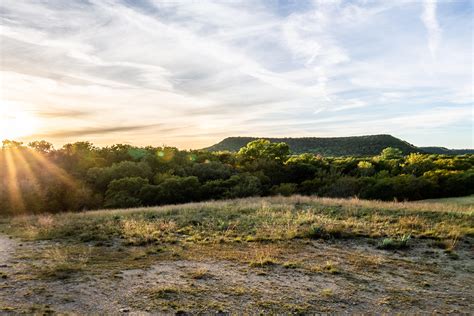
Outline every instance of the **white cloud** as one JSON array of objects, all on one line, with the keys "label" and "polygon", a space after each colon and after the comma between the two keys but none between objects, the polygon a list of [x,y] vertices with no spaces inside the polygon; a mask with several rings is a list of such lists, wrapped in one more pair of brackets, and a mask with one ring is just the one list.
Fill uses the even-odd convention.
[{"label": "white cloud", "polygon": [[438,22],[436,14],[437,4],[436,0],[423,0],[423,10],[421,18],[425,26],[428,33],[428,45],[431,55],[435,57],[438,49],[441,38],[441,29]]}]

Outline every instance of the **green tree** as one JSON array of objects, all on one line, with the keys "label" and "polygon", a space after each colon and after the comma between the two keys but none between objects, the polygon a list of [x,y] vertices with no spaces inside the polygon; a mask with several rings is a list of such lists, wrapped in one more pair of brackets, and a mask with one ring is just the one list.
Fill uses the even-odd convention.
[{"label": "green tree", "polygon": [[403,157],[403,153],[400,149],[392,147],[388,147],[384,149],[383,149],[380,156],[383,160],[395,159],[399,159]]},{"label": "green tree", "polygon": [[111,181],[105,195],[105,207],[110,208],[134,207],[139,206],[142,204],[140,197],[140,193],[143,187],[149,183],[148,179],[137,177],[130,177]]},{"label": "green tree", "polygon": [[148,164],[141,162],[125,161],[121,161],[123,162],[116,163],[109,167],[101,168],[94,167],[88,170],[87,174],[87,178],[89,182],[97,189],[103,192],[107,187],[111,181],[123,178],[132,177],[139,177],[149,179],[152,177],[152,171]]},{"label": "green tree", "polygon": [[405,173],[409,173],[420,177],[424,173],[434,168],[434,164],[428,155],[417,153],[412,153],[405,157],[405,161],[402,165],[403,170]]},{"label": "green tree", "polygon": [[23,142],[20,142],[12,140],[3,140],[2,143],[2,148],[21,148],[23,146]]},{"label": "green tree", "polygon": [[375,173],[375,169],[372,163],[368,161],[360,161],[357,166],[358,169],[361,176],[371,176]]},{"label": "green tree", "polygon": [[286,143],[272,143],[268,140],[263,139],[259,139],[249,143],[244,147],[239,150],[238,155],[246,161],[251,161],[259,159],[263,159],[274,160],[281,162],[285,162],[290,152],[289,147]]},{"label": "green tree", "polygon": [[42,140],[40,141],[34,141],[29,143],[28,146],[33,149],[39,152],[44,153],[48,153],[54,149],[54,147],[52,143]]},{"label": "green tree", "polygon": [[181,203],[198,200],[200,195],[200,184],[198,178],[193,176],[188,177],[177,177],[169,178],[163,181],[159,186],[159,195],[160,204],[175,203]]},{"label": "green tree", "polygon": [[190,168],[189,173],[194,176],[198,177],[201,182],[205,182],[211,180],[224,179],[228,179],[232,175],[233,171],[231,167],[223,164],[219,162],[208,162],[206,163],[199,163],[195,164]]},{"label": "green tree", "polygon": [[227,185],[231,185],[229,189],[228,189],[226,193],[226,197],[231,198],[238,198],[252,196],[256,196],[262,193],[260,179],[252,175],[246,174],[233,175],[227,182]]}]

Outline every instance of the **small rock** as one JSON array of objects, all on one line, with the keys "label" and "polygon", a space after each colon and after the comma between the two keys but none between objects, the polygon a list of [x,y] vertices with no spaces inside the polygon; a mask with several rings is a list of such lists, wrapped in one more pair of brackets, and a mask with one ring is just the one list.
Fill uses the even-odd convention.
[{"label": "small rock", "polygon": [[119,309],[119,312],[122,313],[126,313],[130,311],[130,309],[128,308],[123,308]]}]

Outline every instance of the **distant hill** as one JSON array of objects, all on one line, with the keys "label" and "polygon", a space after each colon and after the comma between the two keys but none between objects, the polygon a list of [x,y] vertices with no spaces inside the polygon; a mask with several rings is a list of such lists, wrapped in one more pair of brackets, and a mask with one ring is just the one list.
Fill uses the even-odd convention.
[{"label": "distant hill", "polygon": [[443,147],[419,147],[423,152],[437,154],[457,155],[468,154],[474,154],[474,149],[450,149]]},{"label": "distant hill", "polygon": [[[404,154],[415,152],[422,152],[422,150],[407,142],[390,135],[370,135],[366,136],[338,137],[323,138],[317,137],[287,138],[272,138],[260,137],[275,142],[284,142],[288,144],[292,152],[297,154],[304,153],[310,153],[319,154],[325,156],[371,156],[380,154],[383,149],[389,147],[396,147],[403,151]],[[251,141],[259,139],[259,137],[229,137],[216,144],[205,149],[211,151],[237,151]]]}]

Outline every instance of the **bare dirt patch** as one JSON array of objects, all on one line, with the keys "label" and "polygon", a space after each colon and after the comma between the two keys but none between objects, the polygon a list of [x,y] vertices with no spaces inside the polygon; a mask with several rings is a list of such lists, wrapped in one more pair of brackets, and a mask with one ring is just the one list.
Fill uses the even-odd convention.
[{"label": "bare dirt patch", "polygon": [[[368,239],[354,240],[298,240],[274,244],[256,243],[185,245],[168,245],[157,254],[153,254],[152,249],[136,248],[133,255],[119,248],[93,246],[91,253],[102,253],[100,264],[92,259],[80,269],[65,276],[39,274],[33,269],[45,269],[44,264],[51,263],[45,256],[53,249],[72,246],[45,241],[23,242],[16,250],[14,255],[3,259],[8,277],[1,280],[0,309],[3,313],[33,312],[88,313],[209,313],[215,312],[248,313],[271,312],[296,313],[325,312],[382,313],[402,312],[415,313],[431,312],[448,313],[467,313],[474,308],[472,296],[474,280],[472,246],[467,241],[458,247],[456,260],[450,257],[442,250],[433,248],[430,240],[419,240],[408,250],[394,252],[376,249]],[[252,265],[253,260],[261,253],[271,259],[266,264]],[[126,259],[119,259],[121,253]]]}]

